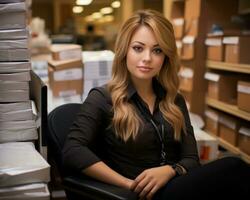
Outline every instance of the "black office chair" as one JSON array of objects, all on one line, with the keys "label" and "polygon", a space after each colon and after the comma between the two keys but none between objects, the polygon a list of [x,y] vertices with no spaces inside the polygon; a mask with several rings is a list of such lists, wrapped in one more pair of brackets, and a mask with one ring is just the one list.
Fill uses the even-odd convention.
[{"label": "black office chair", "polygon": [[62,162],[62,149],[64,145],[65,140],[69,132],[70,127],[75,119],[76,115],[80,109],[81,104],[72,103],[59,106],[49,113],[48,118],[48,132],[47,137],[48,147],[48,151],[49,163],[52,159],[57,167],[62,180],[62,186],[64,187],[68,200],[118,200],[136,200],[137,196],[134,192],[115,186],[104,183],[87,177],[80,174],[67,176],[64,172]]}]

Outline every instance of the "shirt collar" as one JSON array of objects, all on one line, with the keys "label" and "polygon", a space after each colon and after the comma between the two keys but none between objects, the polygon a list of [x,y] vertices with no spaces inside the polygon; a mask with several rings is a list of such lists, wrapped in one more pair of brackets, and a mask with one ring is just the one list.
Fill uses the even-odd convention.
[{"label": "shirt collar", "polygon": [[[166,94],[166,91],[158,81],[155,77],[153,80],[153,89],[156,95],[160,100],[164,98]],[[130,80],[127,88],[128,100],[132,98],[136,93],[137,95],[137,92],[131,80]]]}]

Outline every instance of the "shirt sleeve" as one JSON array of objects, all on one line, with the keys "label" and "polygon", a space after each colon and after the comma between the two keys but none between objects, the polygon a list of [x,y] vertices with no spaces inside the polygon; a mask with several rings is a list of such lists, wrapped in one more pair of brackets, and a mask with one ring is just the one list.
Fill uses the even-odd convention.
[{"label": "shirt sleeve", "polygon": [[179,162],[177,163],[179,164],[185,168],[188,171],[193,168],[200,166],[199,158],[197,149],[197,145],[196,140],[194,136],[194,133],[193,128],[191,124],[189,114],[184,98],[179,94],[178,93],[177,100],[177,105],[179,105],[184,117],[186,128],[186,134],[183,133],[181,139],[181,158]]},{"label": "shirt sleeve", "polygon": [[103,121],[105,117],[107,106],[107,101],[104,95],[98,90],[92,90],[89,94],[84,103],[83,103],[74,123],[71,128],[63,149],[63,164],[65,168],[69,168],[80,172],[83,169],[88,167],[101,160],[91,149],[91,147],[97,140],[103,125]]}]

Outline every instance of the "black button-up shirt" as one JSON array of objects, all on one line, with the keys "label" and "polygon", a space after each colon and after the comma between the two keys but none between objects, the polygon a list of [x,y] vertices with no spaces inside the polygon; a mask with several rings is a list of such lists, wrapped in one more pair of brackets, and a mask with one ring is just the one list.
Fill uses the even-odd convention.
[{"label": "black button-up shirt", "polygon": [[[119,173],[129,178],[133,179],[140,174],[143,170],[154,167],[159,166],[161,161],[161,143],[155,129],[145,116],[145,111],[153,119],[158,126],[164,125],[164,134],[163,139],[165,146],[167,164],[179,163],[188,170],[199,165],[199,161],[196,143],[191,125],[187,108],[184,100],[182,96],[178,94],[175,103],[180,108],[184,115],[187,131],[187,135],[182,134],[181,140],[177,142],[174,138],[174,131],[170,124],[162,118],[159,108],[159,103],[166,93],[159,83],[154,81],[153,88],[157,97],[154,108],[153,114],[151,114],[147,105],[140,97],[131,83],[128,88],[127,95],[129,103],[133,104],[140,118],[142,119],[143,125],[140,129],[134,141],[132,138],[125,142],[116,136],[111,123],[113,115],[111,98],[106,88],[102,87],[92,89],[84,103],[82,104],[81,109],[66,141],[63,158],[65,167],[80,171],[89,166],[101,160]],[[143,107],[144,112],[140,112]],[[138,103],[141,105],[139,109]]]}]

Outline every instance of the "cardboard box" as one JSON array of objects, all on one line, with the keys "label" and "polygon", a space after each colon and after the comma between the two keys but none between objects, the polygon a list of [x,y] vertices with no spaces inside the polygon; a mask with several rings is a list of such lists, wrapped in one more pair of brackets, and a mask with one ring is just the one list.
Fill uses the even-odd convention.
[{"label": "cardboard box", "polygon": [[177,39],[181,39],[183,35],[184,25],[184,19],[182,18],[175,18],[177,19],[173,19],[172,22],[174,30],[175,38]]},{"label": "cardboard box", "polygon": [[223,42],[225,45],[225,62],[234,63],[239,63],[250,64],[249,48],[250,44],[250,37],[240,37],[236,36],[234,37],[225,37],[223,38]]},{"label": "cardboard box", "polygon": [[187,0],[185,1],[185,5],[184,16],[185,20],[195,19],[199,18],[201,9],[201,1],[199,0]]},{"label": "cardboard box", "polygon": [[180,40],[176,40],[177,53],[179,57],[180,55],[181,57],[182,51],[182,41]]},{"label": "cardboard box", "polygon": [[81,60],[70,59],[72,60],[62,61],[50,61],[48,62],[49,66],[48,71],[49,69],[49,84],[52,91],[53,96],[57,97],[59,96],[63,97],[64,96],[69,96],[78,94],[82,95],[83,91],[83,65]]},{"label": "cardboard box", "polygon": [[215,110],[208,108],[206,108],[205,113],[205,130],[206,130],[213,135],[218,136],[219,132],[219,112]]},{"label": "cardboard box", "polygon": [[183,43],[182,54],[181,58],[184,60],[190,60],[194,58],[194,53],[195,55],[194,48],[195,37],[191,36],[185,36],[182,41]]},{"label": "cardboard box", "polygon": [[205,41],[206,46],[207,44],[207,58],[208,60],[217,61],[223,61],[224,59],[224,47],[222,42],[222,38],[220,37],[217,37],[213,38],[207,38]]},{"label": "cardboard box", "polygon": [[51,46],[52,58],[55,60],[59,60],[76,59],[81,60],[82,58],[82,50],[80,45],[72,44],[55,44]]},{"label": "cardboard box", "polygon": [[114,54],[112,51],[105,50],[103,51],[83,51],[82,56],[83,54],[84,73],[84,80],[103,79],[110,79],[111,77],[112,66],[113,62]]},{"label": "cardboard box", "polygon": [[245,127],[241,127],[239,130],[239,137],[238,146],[241,151],[247,153],[249,156],[250,154],[250,128],[248,127],[249,128]]},{"label": "cardboard box", "polygon": [[238,108],[248,112],[250,112],[250,82],[239,81],[237,86],[238,96],[237,98]]},{"label": "cardboard box", "polygon": [[237,118],[232,117],[228,115],[222,114],[221,114],[219,118],[219,134],[220,138],[224,139],[226,141],[231,144],[235,146],[237,146],[238,138],[239,123]]},{"label": "cardboard box", "polygon": [[180,90],[182,90],[186,91],[191,92],[193,87],[193,70],[189,68],[185,67],[182,67],[180,70],[179,74],[180,78]]},{"label": "cardboard box", "polygon": [[185,20],[185,27],[184,34],[187,35],[196,37],[198,34],[198,24],[199,20],[197,19],[189,19]]},{"label": "cardboard box", "polygon": [[218,140],[210,135],[204,131],[199,129],[194,129],[194,132],[195,138],[197,142],[197,147],[200,159],[200,160],[202,163],[217,159],[218,155]]},{"label": "cardboard box", "polygon": [[235,102],[237,98],[237,77],[230,76],[226,75],[216,74],[217,73],[206,72],[205,75],[205,80],[206,78],[209,82],[208,83],[208,97],[218,100],[223,101],[229,103],[235,103]]}]

